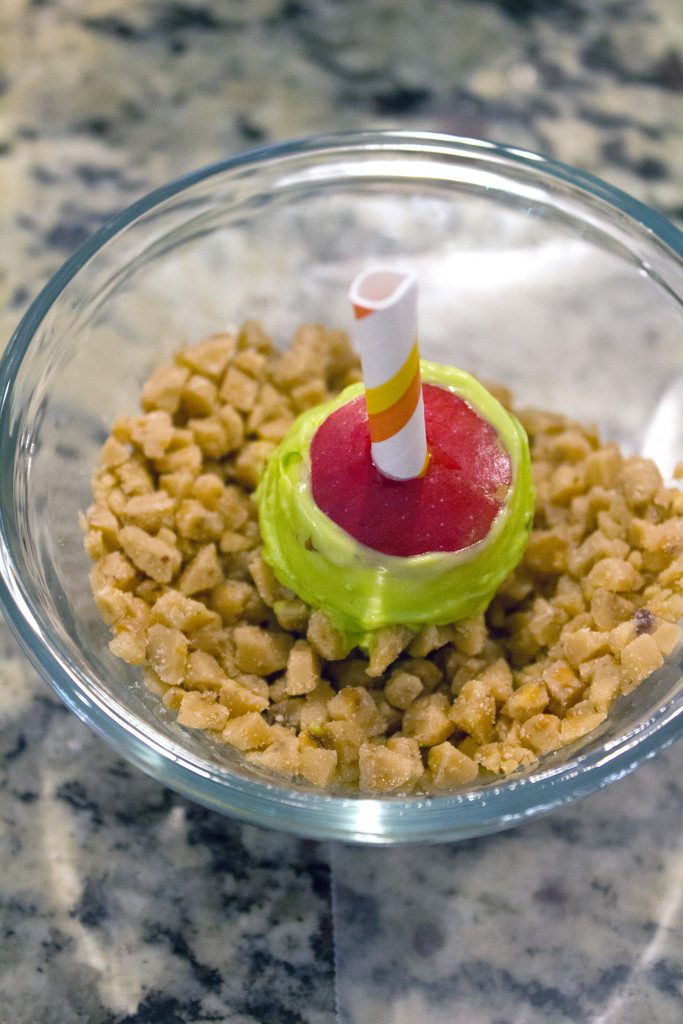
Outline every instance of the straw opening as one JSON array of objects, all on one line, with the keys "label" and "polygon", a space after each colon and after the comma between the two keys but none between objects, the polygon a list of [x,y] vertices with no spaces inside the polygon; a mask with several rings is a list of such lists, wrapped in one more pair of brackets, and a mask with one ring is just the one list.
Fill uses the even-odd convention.
[{"label": "straw opening", "polygon": [[374,310],[378,310],[399,301],[412,285],[416,284],[416,279],[413,274],[393,269],[379,269],[375,268],[359,275],[355,280],[350,291],[350,299],[354,306],[359,306]]}]

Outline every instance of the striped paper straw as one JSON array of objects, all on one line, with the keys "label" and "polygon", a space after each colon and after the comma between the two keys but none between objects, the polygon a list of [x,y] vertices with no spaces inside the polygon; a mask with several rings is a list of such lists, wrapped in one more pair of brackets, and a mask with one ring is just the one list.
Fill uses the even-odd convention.
[{"label": "striped paper straw", "polygon": [[426,471],[428,460],[417,335],[417,281],[414,275],[391,269],[376,268],[360,274],[353,282],[349,295],[356,317],[354,337],[361,358],[370,433],[372,457],[377,469],[390,479],[403,480],[418,477]]}]

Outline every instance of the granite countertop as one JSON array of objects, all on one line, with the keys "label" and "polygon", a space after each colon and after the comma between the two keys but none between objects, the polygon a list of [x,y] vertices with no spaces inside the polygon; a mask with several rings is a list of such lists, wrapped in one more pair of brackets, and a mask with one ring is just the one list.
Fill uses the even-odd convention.
[{"label": "granite countertop", "polygon": [[[122,762],[78,721],[37,678],[5,629],[0,626],[0,1024],[204,1024],[330,1024],[334,1021],[462,1020],[485,1024],[579,1022],[676,1024],[683,1015],[681,792],[682,745],[678,744],[605,791],[514,832],[430,851],[430,882],[419,905],[410,902],[428,857],[423,850],[343,850],[241,825],[191,804]],[[2,0],[0,21],[0,346],[48,276],[101,222],[149,189],[187,170],[256,144],[334,129],[395,126],[442,130],[491,138],[543,152],[597,173],[675,219],[683,218],[683,13],[677,0],[337,0]],[[335,991],[332,905],[341,967]],[[358,935],[354,904],[374,923]]]}]

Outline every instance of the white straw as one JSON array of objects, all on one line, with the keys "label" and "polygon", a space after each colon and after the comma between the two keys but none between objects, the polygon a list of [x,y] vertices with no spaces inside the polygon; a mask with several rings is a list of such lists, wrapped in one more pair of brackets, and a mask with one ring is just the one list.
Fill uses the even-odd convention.
[{"label": "white straw", "polygon": [[354,338],[360,354],[365,387],[372,446],[372,458],[377,468],[388,477],[399,480],[415,478],[425,471],[427,463],[427,449],[424,412],[417,345],[417,280],[413,274],[388,268],[374,268],[359,275],[352,284],[349,295],[355,314]]}]

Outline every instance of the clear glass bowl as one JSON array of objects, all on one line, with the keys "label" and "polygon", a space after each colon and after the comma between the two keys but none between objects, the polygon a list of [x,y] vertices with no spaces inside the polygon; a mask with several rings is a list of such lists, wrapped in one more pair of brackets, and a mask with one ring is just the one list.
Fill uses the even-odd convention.
[{"label": "clear glass bowl", "polygon": [[377,843],[455,839],[495,831],[576,798],[623,775],[681,732],[683,717],[681,655],[616,705],[607,722],[582,745],[546,757],[534,769],[449,796],[372,799],[327,793],[258,772],[226,748],[212,748],[203,736],[181,728],[139,681],[139,673],[110,655],[107,631],[93,605],[77,516],[90,502],[90,475],[109,426],[117,413],[135,410],[143,379],[178,346],[249,317],[260,318],[273,335],[284,340],[302,319],[350,327],[347,286],[357,272],[377,260],[413,268],[421,278],[420,337],[422,355],[458,365],[511,387],[521,401],[563,411],[594,423],[628,450],[653,453],[667,473],[683,455],[682,234],[661,216],[589,175],[526,152],[488,143],[433,134],[370,133],[311,139],[262,149],[201,170],[148,195],[108,224],[69,260],[33,303],[6,350],[0,366],[0,596],[8,619],[34,664],[70,707],[125,757],[169,786],[223,813],[308,836]]}]

